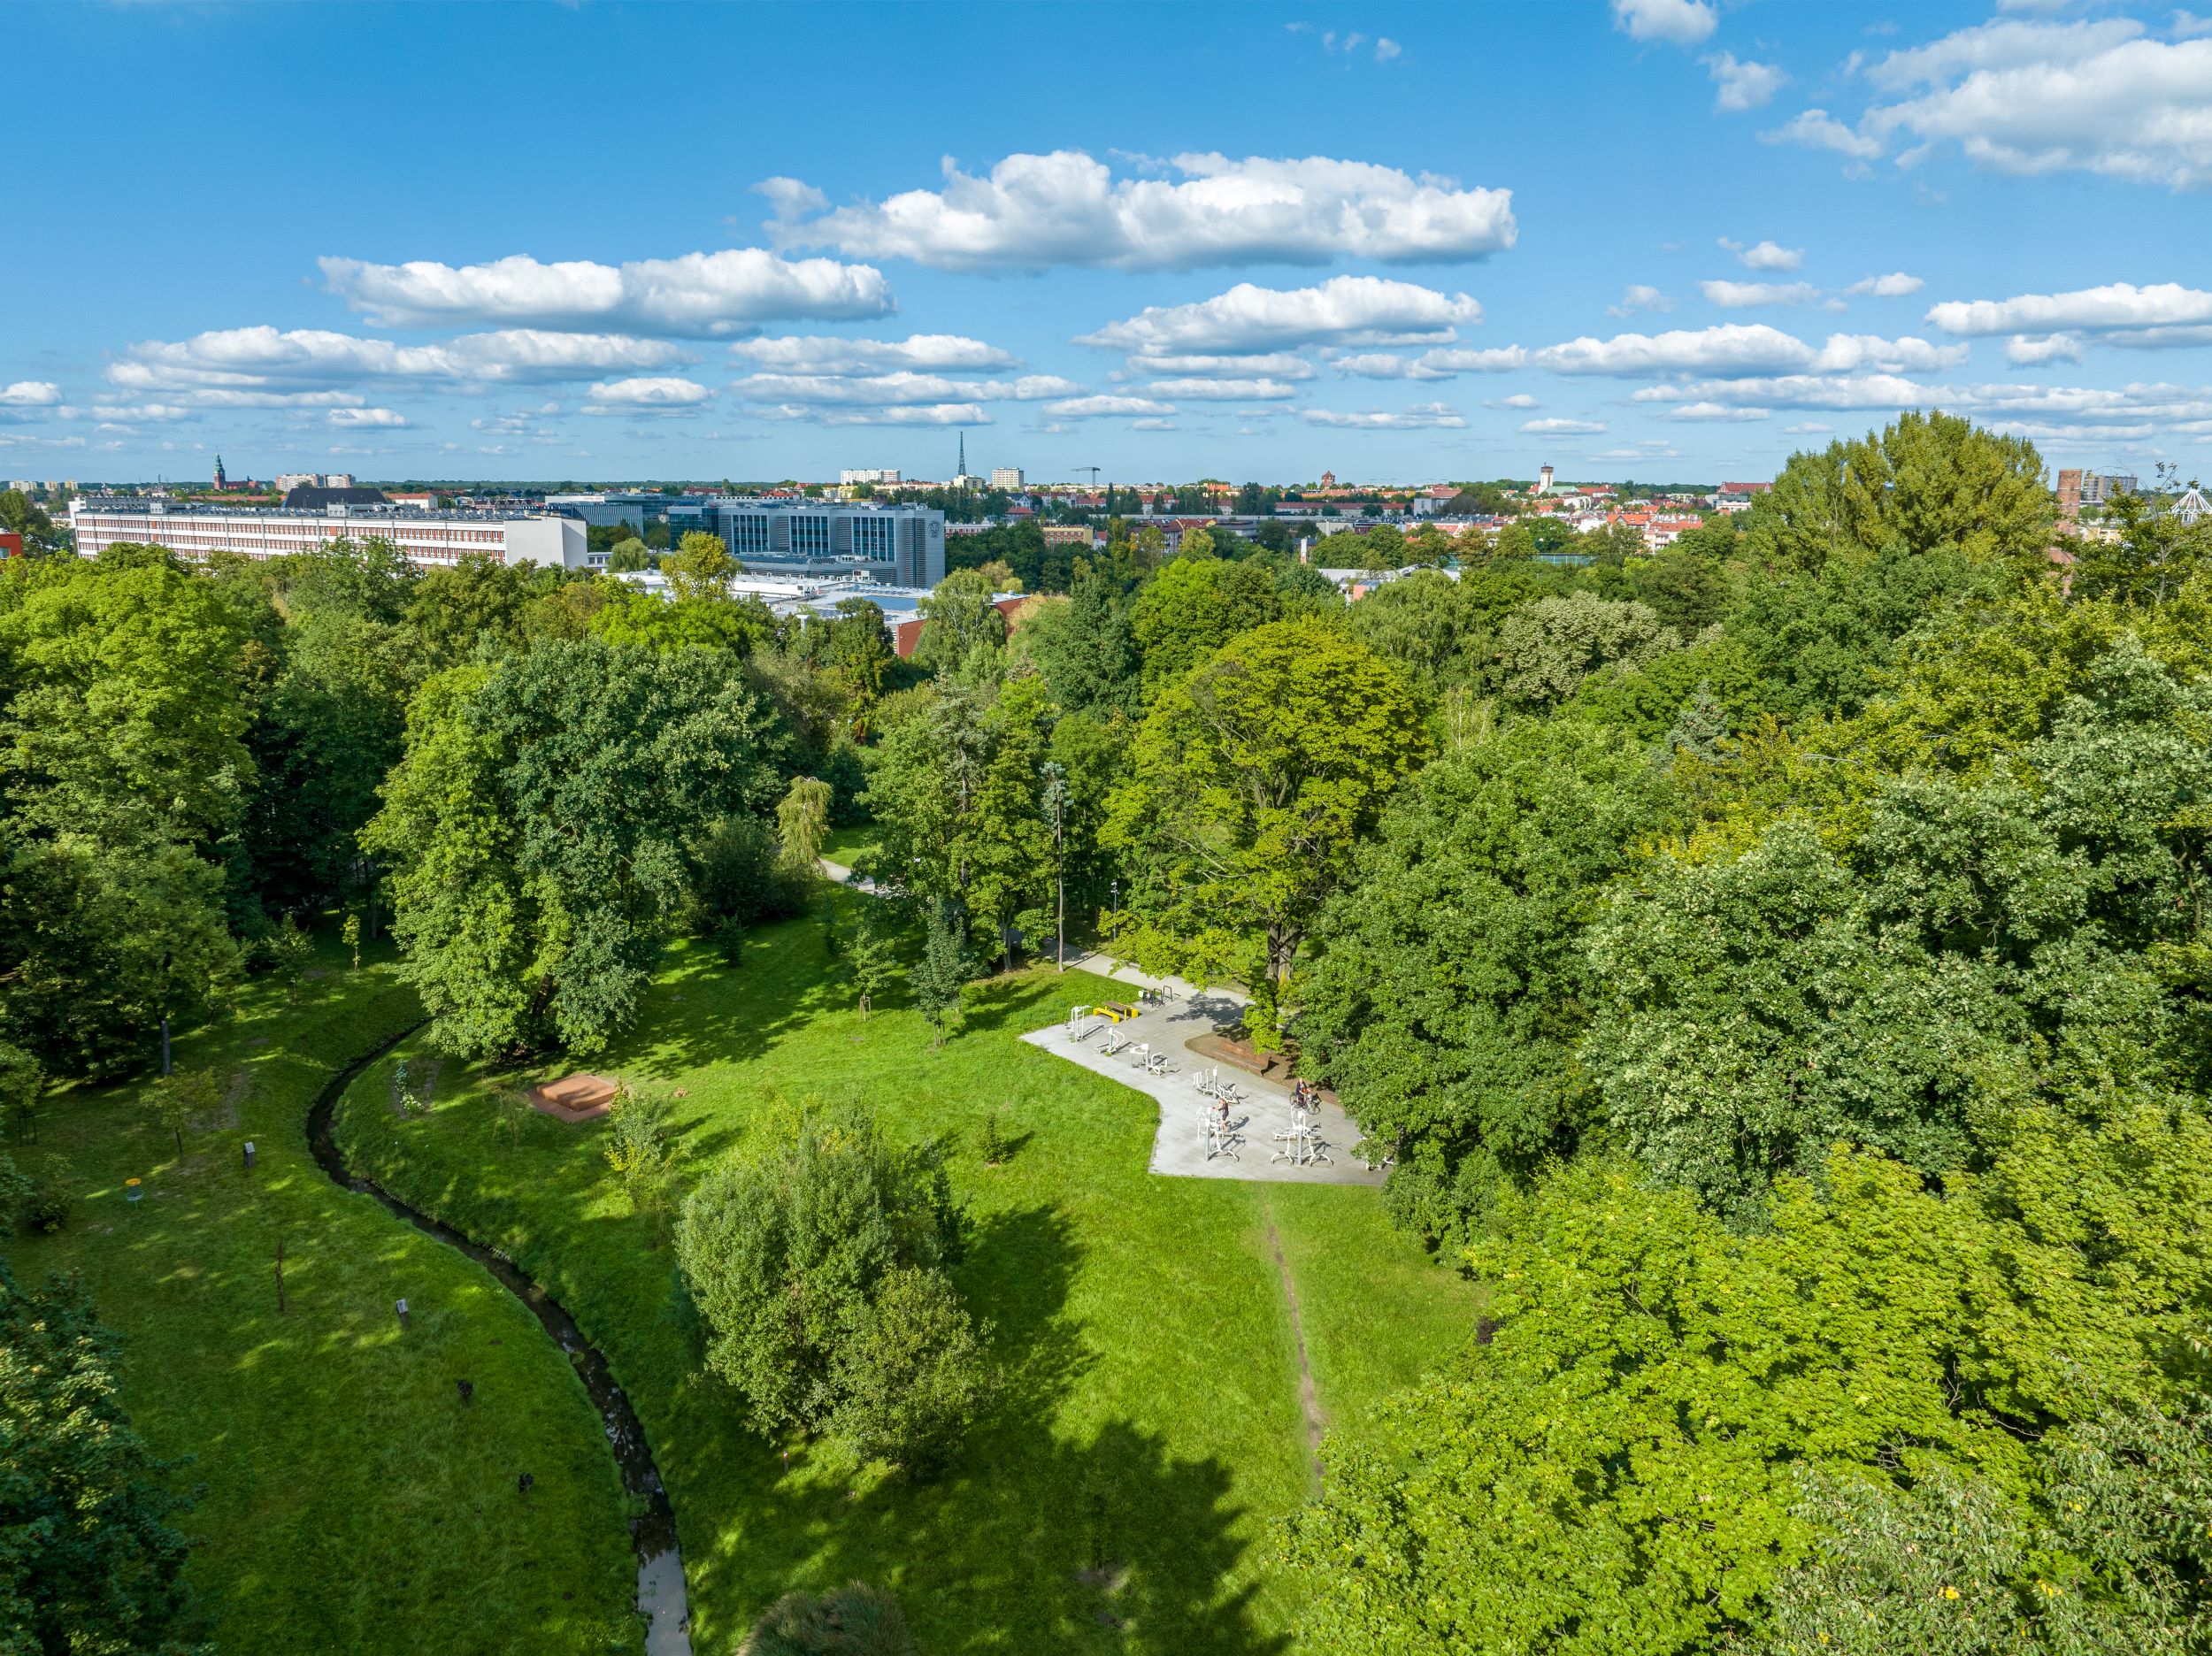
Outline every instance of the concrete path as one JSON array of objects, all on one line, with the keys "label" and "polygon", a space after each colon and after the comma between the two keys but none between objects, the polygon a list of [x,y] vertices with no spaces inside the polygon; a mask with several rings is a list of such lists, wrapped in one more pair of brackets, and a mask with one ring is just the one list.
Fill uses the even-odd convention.
[{"label": "concrete path", "polygon": [[[1217,1068],[1187,1046],[1187,1040],[1238,1022],[1245,999],[1225,990],[1198,992],[1173,978],[1164,985],[1177,997],[1159,1005],[1144,1005],[1135,1017],[1074,1041],[1064,1020],[1020,1038],[1052,1054],[1153,1097],[1160,1108],[1160,1119],[1148,1170],[1166,1176],[1268,1181],[1381,1185],[1385,1174],[1368,1170],[1352,1152],[1360,1137],[1356,1125],[1336,1105],[1324,1105],[1310,1114],[1329,1160],[1305,1166],[1271,1159],[1279,1146],[1273,1135],[1289,1131],[1293,1117],[1289,1088],[1225,1064],[1217,1066],[1222,1079],[1232,1082],[1246,1101],[1232,1108],[1229,1121],[1244,1137],[1234,1155],[1207,1156],[1201,1119],[1206,1099],[1196,1081]],[[1160,987],[1164,982],[1100,957],[1086,956],[1082,968],[1143,987]],[[1168,1074],[1148,1075],[1139,1065],[1140,1048],[1167,1054]],[[1108,1031],[1129,1044],[1110,1056],[1103,1050]],[[1068,1004],[1077,1003],[1072,985]]]},{"label": "concrete path", "polygon": [[[1289,1087],[1201,1057],[1184,1044],[1192,1038],[1238,1024],[1250,996],[1236,985],[1216,985],[1203,991],[1179,978],[1151,976],[1104,954],[1087,953],[1071,956],[1065,965],[1138,988],[1166,992],[1165,1004],[1143,1006],[1137,1017],[1110,1027],[1119,1049],[1110,1056],[1104,1050],[1108,1031],[1099,1030],[1079,1043],[1071,1039],[1064,1011],[1078,1000],[1071,984],[1059,1024],[1022,1035],[1023,1040],[1156,1099],[1161,1112],[1148,1170],[1164,1176],[1380,1186],[1386,1173],[1367,1169],[1352,1152],[1361,1135],[1356,1123],[1335,1104],[1320,1104],[1308,1114],[1327,1159],[1302,1165],[1272,1159],[1280,1146],[1273,1135],[1290,1131],[1294,1116]],[[1246,1101],[1231,1108],[1230,1125],[1243,1136],[1233,1154],[1207,1155],[1200,1116],[1206,1097],[1196,1085],[1200,1075],[1217,1071]],[[823,858],[819,866],[829,878],[871,895],[878,889],[847,866]],[[1140,1047],[1167,1054],[1168,1074],[1148,1075],[1137,1062]]]}]

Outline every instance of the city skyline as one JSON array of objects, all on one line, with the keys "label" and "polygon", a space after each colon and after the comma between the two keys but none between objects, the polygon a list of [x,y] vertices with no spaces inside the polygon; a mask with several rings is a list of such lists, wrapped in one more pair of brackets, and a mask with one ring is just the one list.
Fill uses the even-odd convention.
[{"label": "city skyline", "polygon": [[[1340,477],[1370,482],[1559,473],[1582,480],[1768,477],[1792,451],[1936,406],[2035,440],[2052,465],[2198,476],[2212,444],[2212,295],[2200,272],[2212,162],[2212,22],[2164,8],[2035,4],[1798,8],[1690,0],[1594,0],[1587,4],[1268,10],[1185,7],[946,14],[908,6],[786,13],[668,8],[24,7],[12,19],[23,63],[7,146],[27,226],[1,271],[0,473],[124,479],[314,471],[398,478],[828,477],[860,466],[929,477],[1018,466],[1030,479]],[[88,122],[84,88],[105,77],[153,99],[146,120]],[[688,101],[669,63],[743,66]],[[157,91],[219,82],[256,95],[202,100]]]}]

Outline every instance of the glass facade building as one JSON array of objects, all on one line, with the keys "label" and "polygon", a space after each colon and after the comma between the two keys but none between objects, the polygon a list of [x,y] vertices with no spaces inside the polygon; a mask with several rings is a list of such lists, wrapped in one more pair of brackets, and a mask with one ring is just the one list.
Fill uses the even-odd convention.
[{"label": "glass facade building", "polygon": [[757,500],[714,500],[701,507],[708,524],[749,572],[769,575],[852,575],[899,587],[933,586],[945,574],[944,519],[941,511],[910,505]]}]

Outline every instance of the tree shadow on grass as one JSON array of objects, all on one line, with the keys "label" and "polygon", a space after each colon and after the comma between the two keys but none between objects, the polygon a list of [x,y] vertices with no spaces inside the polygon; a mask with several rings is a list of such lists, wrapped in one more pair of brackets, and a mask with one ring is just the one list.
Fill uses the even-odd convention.
[{"label": "tree shadow on grass", "polygon": [[[778,1450],[740,1429],[719,1433],[722,1546],[690,1560],[703,1577],[732,1570],[742,1578],[715,1588],[723,1608],[750,1618],[784,1591],[865,1580],[899,1593],[921,1647],[932,1652],[1064,1651],[1278,1656],[1288,1644],[1253,1624],[1256,1583],[1244,1579],[1250,1523],[1232,1498],[1232,1469],[1216,1459],[1180,1460],[1164,1438],[1125,1419],[1074,1427],[1060,1420],[1063,1406],[1098,1359],[1065,1307],[1080,1253],[1073,1227],[1056,1208],[1038,1207],[986,1216],[956,1275],[977,1315],[995,1324],[991,1347],[1008,1383],[1000,1407],[976,1430],[953,1465],[933,1481],[818,1476],[836,1470],[832,1449],[794,1445],[787,1468]],[[733,1414],[742,1405],[719,1388],[699,1403]]]}]

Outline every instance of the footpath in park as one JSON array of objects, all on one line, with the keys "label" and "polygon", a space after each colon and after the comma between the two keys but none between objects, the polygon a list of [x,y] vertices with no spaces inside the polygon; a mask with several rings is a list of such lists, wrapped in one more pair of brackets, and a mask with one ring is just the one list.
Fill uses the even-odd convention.
[{"label": "footpath in park", "polygon": [[[1356,1124],[1333,1102],[1317,1101],[1306,1114],[1321,1156],[1305,1163],[1286,1159],[1294,1118],[1290,1086],[1194,1052],[1188,1043],[1239,1024],[1248,997],[1223,985],[1202,990],[1179,978],[1154,977],[1099,954],[1070,960],[1074,968],[1164,996],[1157,1001],[1141,1001],[1135,993],[1118,1004],[1134,1008],[1133,1015],[1118,1022],[1068,1018],[1021,1037],[1025,1041],[1154,1098],[1161,1112],[1148,1169],[1164,1176],[1380,1186],[1386,1174],[1368,1169],[1353,1152],[1361,1137]],[[1234,1090],[1228,1122],[1240,1138],[1232,1154],[1210,1154],[1202,1119],[1211,1100],[1200,1083],[1215,1075]],[[1148,1058],[1164,1061],[1165,1073],[1146,1067]]]},{"label": "footpath in park", "polygon": [[[1130,986],[1133,993],[1118,1003],[1133,1010],[1118,1023],[1093,1016],[1071,1022],[1068,1014],[1079,1002],[1072,983],[1059,1022],[1020,1036],[1024,1041],[1155,1099],[1160,1115],[1148,1169],[1162,1176],[1380,1186],[1385,1171],[1368,1169],[1353,1152],[1361,1137],[1357,1126],[1335,1102],[1317,1102],[1306,1114],[1320,1154],[1311,1161],[1282,1160],[1294,1121],[1290,1086],[1193,1051],[1188,1043],[1239,1024],[1248,997],[1230,985],[1201,989],[1178,978],[1148,975],[1102,954],[1071,957],[1067,966]],[[1239,1141],[1230,1154],[1210,1153],[1202,1117],[1211,1100],[1199,1083],[1214,1075],[1234,1090],[1228,1121]],[[830,879],[874,895],[876,887],[845,866],[823,859],[820,865]],[[1161,1000],[1140,1001],[1140,991],[1155,992]],[[1165,1072],[1144,1062],[1156,1054]]]}]

